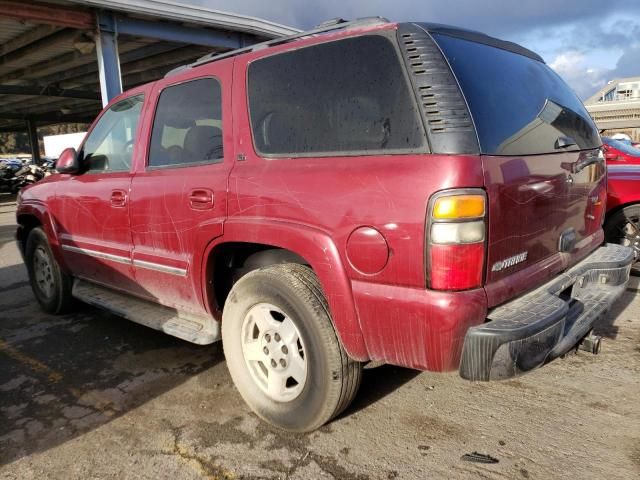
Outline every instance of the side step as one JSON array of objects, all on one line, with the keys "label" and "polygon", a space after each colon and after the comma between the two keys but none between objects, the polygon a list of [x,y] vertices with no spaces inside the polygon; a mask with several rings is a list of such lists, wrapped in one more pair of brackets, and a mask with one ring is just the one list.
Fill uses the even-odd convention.
[{"label": "side step", "polygon": [[202,345],[211,344],[221,339],[219,322],[208,316],[184,312],[112,290],[83,280],[75,279],[72,291],[73,296],[84,302],[107,310],[132,321],[196,344]]}]

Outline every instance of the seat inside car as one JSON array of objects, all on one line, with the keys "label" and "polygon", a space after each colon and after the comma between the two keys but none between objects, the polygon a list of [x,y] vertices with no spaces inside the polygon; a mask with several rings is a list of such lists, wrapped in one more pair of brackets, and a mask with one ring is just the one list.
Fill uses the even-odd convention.
[{"label": "seat inside car", "polygon": [[187,163],[214,160],[222,157],[222,132],[220,128],[208,125],[194,125],[187,131],[184,141],[183,162]]}]

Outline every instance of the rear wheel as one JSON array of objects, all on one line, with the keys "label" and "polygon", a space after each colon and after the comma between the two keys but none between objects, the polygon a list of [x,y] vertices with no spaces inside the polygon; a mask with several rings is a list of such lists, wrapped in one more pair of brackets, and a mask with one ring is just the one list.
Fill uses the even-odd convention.
[{"label": "rear wheel", "polygon": [[327,304],[315,274],[307,267],[295,264],[282,264],[253,271],[241,278],[234,286],[225,304],[222,326],[223,345],[229,371],[242,397],[258,416],[277,427],[292,431],[312,431],[342,412],[352,401],[360,384],[362,369],[361,364],[350,359],[340,344],[332,323]]},{"label": "rear wheel", "polygon": [[623,208],[614,213],[607,221],[605,225],[605,236],[607,241],[611,243],[615,243],[627,246],[634,250],[635,257],[635,261],[632,268],[632,272],[637,275],[640,274],[640,204],[635,204]]},{"label": "rear wheel", "polygon": [[58,314],[66,312],[72,304],[73,300],[71,294],[72,278],[61,270],[51,251],[46,235],[41,228],[35,227],[28,235],[25,248],[25,260],[32,289],[35,296],[42,308],[49,313]]}]

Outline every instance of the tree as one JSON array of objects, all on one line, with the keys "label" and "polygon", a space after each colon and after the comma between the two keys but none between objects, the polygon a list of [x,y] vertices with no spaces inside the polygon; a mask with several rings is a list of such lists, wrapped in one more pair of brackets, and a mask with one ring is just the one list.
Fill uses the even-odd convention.
[{"label": "tree", "polygon": [[[31,150],[29,141],[29,137],[26,131],[24,132],[8,132],[0,133],[0,154],[30,154]],[[61,124],[38,127],[39,151],[44,155],[44,148],[43,137],[45,136],[86,131],[90,125],[79,123],[73,123],[71,124]]]}]

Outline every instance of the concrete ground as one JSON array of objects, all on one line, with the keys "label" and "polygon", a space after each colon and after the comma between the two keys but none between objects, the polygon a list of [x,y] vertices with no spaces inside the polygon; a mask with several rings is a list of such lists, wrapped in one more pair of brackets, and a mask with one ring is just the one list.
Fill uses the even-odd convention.
[{"label": "concrete ground", "polygon": [[[0,479],[172,478],[177,479],[291,478],[384,479],[468,478],[515,479],[627,479],[640,478],[640,301],[637,296],[638,279],[634,279],[618,308],[597,328],[606,338],[599,357],[582,352],[512,381],[472,385],[454,374],[433,374],[386,366],[366,370],[359,397],[341,417],[316,432],[305,435],[293,435],[276,430],[258,420],[243,402],[228,376],[220,344],[201,348],[84,305],[71,315],[56,317],[41,313],[33,297],[14,240],[14,201],[0,196]],[[493,456],[499,463],[487,464],[464,461],[460,457],[473,451]]]}]

